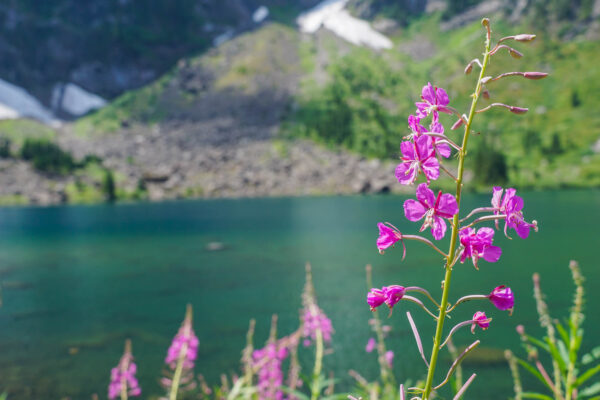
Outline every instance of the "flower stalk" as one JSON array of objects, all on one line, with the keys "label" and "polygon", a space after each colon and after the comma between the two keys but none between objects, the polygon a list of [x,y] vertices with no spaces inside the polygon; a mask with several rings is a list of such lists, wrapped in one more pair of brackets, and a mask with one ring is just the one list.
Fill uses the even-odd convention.
[{"label": "flower stalk", "polygon": [[[459,227],[459,215],[457,212],[453,217],[451,237],[449,249],[445,267],[446,271],[443,283],[443,290],[437,322],[435,337],[429,364],[430,364],[426,380],[422,400],[428,400],[431,398],[432,387],[443,333],[444,324],[447,313],[449,292],[451,283],[452,271],[451,263],[454,259],[457,247],[457,243]],[[468,141],[477,105],[481,91],[482,81],[489,63],[490,56],[491,34],[489,27],[489,21],[484,19],[487,32],[485,43],[485,50],[480,72],[476,87],[472,97],[472,102],[465,127],[461,149],[458,154],[459,159],[458,164],[458,171],[456,181],[456,202],[459,209],[462,192],[464,171],[464,163],[467,150]]]}]

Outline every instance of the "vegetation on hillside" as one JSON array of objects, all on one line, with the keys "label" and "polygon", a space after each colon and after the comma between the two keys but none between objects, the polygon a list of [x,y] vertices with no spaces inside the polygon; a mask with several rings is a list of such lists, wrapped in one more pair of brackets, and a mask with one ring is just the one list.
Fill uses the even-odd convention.
[{"label": "vegetation on hillside", "polygon": [[[600,85],[600,70],[590,67],[599,61],[600,42],[583,40],[558,41],[541,34],[531,46],[518,46],[526,55],[517,61],[505,53],[494,56],[491,73],[502,70],[549,71],[552,75],[535,86],[529,82],[516,82],[520,77],[504,78],[516,81],[498,85],[490,84],[490,102],[503,102],[522,107],[539,104],[530,110],[528,118],[515,119],[506,111],[493,109],[482,115],[476,128],[481,137],[473,142],[474,157],[469,167],[482,172],[478,183],[517,184],[522,187],[596,186],[600,184],[600,155],[592,149],[599,137],[600,117],[595,111],[598,105],[597,93]],[[414,22],[395,39],[397,48],[410,48],[411,43],[430,44],[435,50],[428,58],[416,60],[405,52],[392,51],[379,54],[362,48],[355,48],[348,54],[334,58],[328,69],[330,78],[326,85],[319,87],[307,81],[298,100],[298,108],[286,125],[285,133],[297,137],[308,137],[329,145],[341,145],[370,157],[396,157],[401,138],[410,132],[403,116],[413,112],[415,99],[408,94],[420,92],[420,87],[428,82],[450,82],[446,87],[454,107],[466,113],[472,77],[463,75],[464,66],[471,60],[467,57],[480,43],[477,35],[478,23],[450,32],[439,32],[438,17],[427,17]],[[508,31],[506,25],[496,24],[496,34],[500,35]],[[447,116],[443,121],[448,133],[454,120]]]}]

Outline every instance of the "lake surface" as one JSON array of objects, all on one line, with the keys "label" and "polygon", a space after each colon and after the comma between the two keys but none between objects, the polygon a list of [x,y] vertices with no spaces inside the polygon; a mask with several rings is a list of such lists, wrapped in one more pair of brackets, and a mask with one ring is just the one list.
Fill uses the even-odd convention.
[{"label": "lake surface", "polygon": [[[334,325],[333,353],[325,358],[325,370],[335,370],[341,390],[352,388],[347,369],[355,369],[370,379],[376,377],[376,356],[363,351],[370,334],[368,320],[371,315],[366,304],[365,264],[372,263],[375,285],[397,284],[426,286],[438,298],[443,274],[439,256],[421,243],[407,242],[407,258],[401,262],[401,248],[379,255],[375,246],[378,221],[388,220],[407,233],[416,233],[420,225],[404,220],[401,196],[187,201],[168,203],[0,209],[0,267],[4,304],[0,311],[0,391],[7,390],[11,399],[90,399],[94,392],[105,399],[110,369],[118,362],[125,338],[132,338],[144,398],[163,394],[157,383],[167,349],[182,320],[187,302],[194,306],[194,326],[201,343],[196,373],[203,373],[210,383],[218,384],[220,374],[239,372],[239,360],[250,318],[257,318],[256,346],[260,346],[267,338],[271,314],[278,313],[280,336],[297,328],[305,263],[311,261],[319,304],[329,315]],[[517,300],[514,316],[496,310],[488,303],[467,303],[453,321],[457,322],[482,308],[494,319],[489,330],[477,334],[490,356],[465,365],[466,374],[476,369],[479,376],[469,390],[467,398],[505,399],[513,394],[510,374],[500,352],[508,346],[523,356],[514,327],[523,322],[531,333],[540,333],[532,295],[531,274],[539,271],[553,317],[563,317],[569,309],[572,291],[568,260],[577,258],[586,277],[588,314],[585,325],[584,349],[590,349],[600,336],[600,316],[591,308],[600,302],[600,271],[596,254],[600,241],[600,191],[594,191],[524,192],[526,218],[539,220],[540,232],[525,240],[507,240],[497,231],[496,242],[504,251],[498,264],[482,262],[478,272],[468,263],[456,265],[450,299],[469,293],[487,293],[497,285],[508,284],[514,289]],[[413,305],[401,303],[388,322],[393,328],[387,345],[396,352],[394,371],[399,380],[422,378],[427,371],[419,358],[404,310],[412,311],[428,349],[434,325]],[[466,195],[463,209],[489,204],[490,195]],[[455,336],[456,345],[467,345],[476,338],[466,329]],[[206,251],[205,246],[216,240],[227,245],[224,251]],[[443,375],[448,364],[443,362],[438,372]],[[309,361],[311,349],[300,355]]]}]

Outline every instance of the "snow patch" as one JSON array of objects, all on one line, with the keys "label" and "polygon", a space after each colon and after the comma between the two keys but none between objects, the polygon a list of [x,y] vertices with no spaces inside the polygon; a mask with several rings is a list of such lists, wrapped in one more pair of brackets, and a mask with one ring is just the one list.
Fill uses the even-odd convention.
[{"label": "snow patch", "polygon": [[12,119],[26,117],[33,118],[50,125],[56,125],[60,122],[54,116],[51,111],[46,108],[34,97],[24,89],[1,79],[0,80],[0,119]]},{"label": "snow patch", "polygon": [[54,87],[52,95],[52,109],[64,111],[74,116],[81,116],[92,110],[99,109],[106,105],[106,100],[88,91],[73,83],[69,83],[65,84],[58,84]]},{"label": "snow patch", "polygon": [[259,23],[263,21],[268,17],[269,13],[269,9],[265,6],[259,6],[254,12],[252,16],[252,20],[256,23]]},{"label": "snow patch", "polygon": [[337,35],[351,43],[357,45],[365,45],[378,50],[383,49],[389,49],[393,47],[393,43],[389,38],[373,29],[367,21],[353,17],[345,8],[347,4],[348,0],[325,0],[313,8],[303,13],[297,18],[297,22],[302,32],[309,33],[315,33],[321,26],[332,31]]}]

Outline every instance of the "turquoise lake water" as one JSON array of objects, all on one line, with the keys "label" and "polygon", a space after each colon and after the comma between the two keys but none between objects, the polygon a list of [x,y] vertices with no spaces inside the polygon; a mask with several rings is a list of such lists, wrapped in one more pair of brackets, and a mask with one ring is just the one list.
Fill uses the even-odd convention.
[{"label": "turquoise lake water", "polygon": [[[443,274],[439,256],[420,243],[407,242],[407,257],[402,263],[400,248],[379,255],[375,246],[378,221],[389,220],[406,233],[416,233],[420,225],[404,220],[402,208],[404,197],[380,196],[191,201],[168,203],[0,209],[0,276],[3,288],[3,306],[0,310],[0,391],[7,390],[11,399],[90,399],[94,392],[105,399],[110,369],[118,362],[125,338],[132,338],[144,398],[162,395],[158,382],[167,348],[182,319],[187,302],[194,306],[194,326],[201,343],[196,373],[203,373],[210,383],[218,384],[220,374],[239,372],[239,360],[250,318],[257,318],[256,345],[267,339],[271,314],[278,313],[281,336],[297,328],[305,263],[311,261],[319,303],[334,325],[333,352],[325,358],[325,370],[334,370],[342,391],[353,385],[346,371],[353,368],[371,379],[376,376],[376,357],[363,351],[369,334],[364,273],[366,263],[373,264],[374,285],[396,284],[425,286],[438,298]],[[465,398],[505,399],[513,394],[510,374],[500,352],[508,346],[523,356],[514,327],[523,322],[531,333],[538,333],[530,274],[539,271],[553,317],[562,317],[569,309],[572,292],[568,260],[578,260],[587,279],[587,312],[584,349],[598,344],[600,317],[595,307],[600,301],[600,269],[596,254],[600,244],[600,191],[594,191],[524,192],[526,218],[539,220],[540,232],[525,240],[508,240],[498,231],[495,242],[504,249],[499,263],[481,263],[479,272],[468,263],[456,265],[450,299],[469,293],[486,293],[499,284],[512,286],[518,302],[512,318],[487,303],[468,303],[453,320],[458,322],[480,308],[494,319],[489,330],[476,334],[491,356],[465,365],[466,373],[476,370],[479,375]],[[394,372],[399,380],[423,377],[426,371],[419,357],[404,311],[412,311],[427,349],[434,331],[430,320],[410,304],[401,303],[388,322],[393,328],[387,345],[395,352]],[[490,195],[465,195],[463,209],[489,204]],[[466,329],[455,336],[456,345],[467,345],[476,338]],[[228,246],[222,251],[206,251],[205,246],[216,240]],[[444,362],[438,371],[442,377],[448,364]],[[310,351],[303,350],[302,358],[310,359]]]}]

